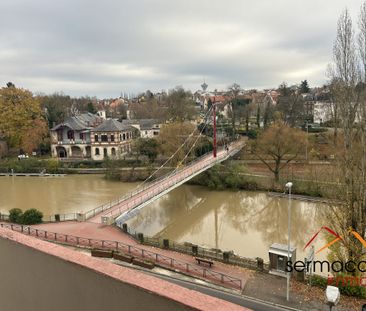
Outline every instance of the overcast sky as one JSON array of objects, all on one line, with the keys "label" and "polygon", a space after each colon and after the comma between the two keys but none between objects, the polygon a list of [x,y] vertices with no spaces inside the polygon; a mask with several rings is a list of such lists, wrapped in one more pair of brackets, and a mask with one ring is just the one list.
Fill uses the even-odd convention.
[{"label": "overcast sky", "polygon": [[327,64],[331,61],[333,41],[335,37],[337,19],[346,6],[356,21],[362,0],[161,0],[84,0],[1,0],[0,8],[0,86],[11,80],[17,86],[44,93],[62,92],[75,96],[87,95],[100,97],[117,97],[123,92],[137,92],[149,89],[155,91],[172,88],[178,85],[194,90],[199,88],[204,78],[210,89],[224,89],[235,81],[246,89],[276,87],[284,80],[291,84],[307,79],[311,86],[322,85],[326,80],[325,72]]}]

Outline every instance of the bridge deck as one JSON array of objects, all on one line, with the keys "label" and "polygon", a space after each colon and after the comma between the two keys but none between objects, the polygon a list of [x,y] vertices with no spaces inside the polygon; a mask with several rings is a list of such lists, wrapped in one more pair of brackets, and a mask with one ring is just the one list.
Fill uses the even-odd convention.
[{"label": "bridge deck", "polygon": [[103,208],[99,211],[93,213],[87,212],[86,217],[90,222],[101,223],[103,218],[108,217],[109,221],[115,221],[120,224],[137,214],[140,209],[165,194],[197,175],[215,165],[227,159],[240,151],[245,144],[245,140],[240,140],[230,145],[228,150],[218,150],[216,159],[211,154],[205,155],[193,162],[173,173],[168,174],[162,178],[153,182],[145,187],[126,195],[123,199],[111,204],[109,208],[103,211]]}]

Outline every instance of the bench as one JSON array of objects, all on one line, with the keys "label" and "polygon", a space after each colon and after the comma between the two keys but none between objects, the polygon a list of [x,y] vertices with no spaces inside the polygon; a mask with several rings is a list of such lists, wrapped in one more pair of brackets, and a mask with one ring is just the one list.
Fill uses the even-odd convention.
[{"label": "bench", "polygon": [[199,263],[197,264],[201,264],[201,262],[204,263],[209,264],[210,268],[213,264],[213,261],[212,261],[202,258],[195,257],[195,260]]}]

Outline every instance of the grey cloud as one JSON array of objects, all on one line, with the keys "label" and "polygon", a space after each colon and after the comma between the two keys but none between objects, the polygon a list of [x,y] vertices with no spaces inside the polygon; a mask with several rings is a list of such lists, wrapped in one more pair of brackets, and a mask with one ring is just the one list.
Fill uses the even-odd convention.
[{"label": "grey cloud", "polygon": [[330,0],[319,1],[267,0],[254,1],[242,0],[211,1],[207,0],[170,0],[78,1],[14,0],[0,3],[0,80],[1,86],[10,81],[34,91],[50,93],[58,90],[73,95],[96,95],[100,97],[117,96],[122,91],[138,92],[148,89],[155,91],[171,88],[178,84],[196,90],[204,77],[211,89],[225,87],[235,81],[246,87],[274,87],[286,80],[290,83],[296,83],[303,79],[308,79],[311,85],[322,84],[326,79],[324,73],[327,65],[331,60],[332,43],[335,35],[337,17],[347,5],[355,18],[362,1]]}]

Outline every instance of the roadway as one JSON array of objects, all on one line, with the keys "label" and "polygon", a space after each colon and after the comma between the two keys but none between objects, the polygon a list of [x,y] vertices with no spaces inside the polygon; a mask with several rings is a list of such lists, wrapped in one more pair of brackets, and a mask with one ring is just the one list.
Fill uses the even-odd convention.
[{"label": "roadway", "polygon": [[200,292],[204,294],[228,301],[235,304],[248,308],[254,311],[268,311],[291,310],[299,310],[294,308],[290,308],[273,304],[246,296],[214,288],[184,280],[169,276],[144,270],[142,272],[162,279],[181,286],[186,288]]}]

